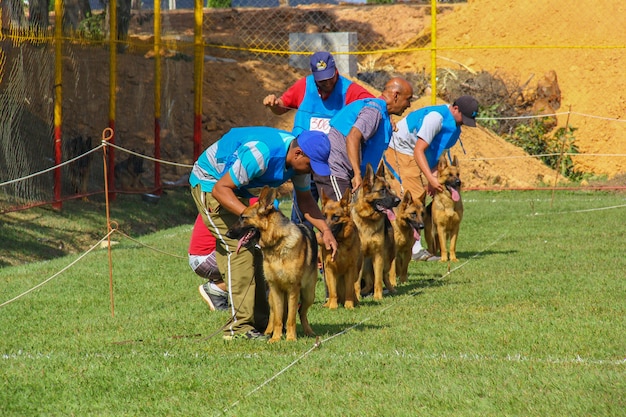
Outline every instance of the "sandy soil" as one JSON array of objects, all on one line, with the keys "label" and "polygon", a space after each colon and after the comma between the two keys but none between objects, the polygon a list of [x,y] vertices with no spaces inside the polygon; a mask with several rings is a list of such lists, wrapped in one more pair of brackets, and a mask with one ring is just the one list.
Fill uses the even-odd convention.
[{"label": "sandy soil", "polygon": [[[581,46],[626,45],[626,32],[613,18],[626,12],[623,2],[596,2],[592,0],[579,0],[575,9],[567,2],[546,2],[542,0],[470,0],[468,4],[443,7],[438,27],[438,46],[472,47],[467,49],[449,49],[440,53],[438,65],[451,65],[455,61],[475,70],[505,73],[522,80],[540,76],[551,69],[556,71],[562,94],[561,111],[571,111],[614,119],[623,118],[626,107],[626,78],[623,74],[626,58],[620,49],[563,48],[511,49],[477,48],[477,46],[508,45],[550,45]],[[255,60],[224,62],[210,60],[205,63],[203,94],[203,146],[210,144],[231,127],[242,125],[269,125],[290,129],[293,115],[275,116],[260,103],[267,93],[279,94],[306,72],[283,65],[274,65]],[[552,184],[556,174],[540,162],[525,156],[524,152],[482,128],[464,128],[462,136],[463,150],[459,145],[452,150],[461,160],[466,187],[508,188],[531,187],[542,181]],[[430,17],[426,10],[400,4],[392,8],[379,6],[339,7],[332,10],[333,30],[351,30],[366,22],[371,32],[384,37],[390,47],[408,46],[429,33]],[[568,122],[578,129],[575,135],[581,153],[626,153],[626,124],[573,115]],[[193,132],[193,117],[177,117],[163,133],[164,158],[184,163],[192,163],[189,147],[176,140],[176,132]],[[231,9],[207,13],[209,41],[236,36],[237,25],[232,22],[241,12]],[[190,86],[193,63],[181,61],[174,64],[176,74],[188,74],[183,78],[172,81],[173,88],[168,89],[169,98],[185,105],[185,112],[193,111],[193,98]],[[611,177],[626,171],[626,158],[579,157],[576,162],[579,169]],[[422,54],[403,53],[376,57],[375,65],[391,65],[398,71],[414,71],[428,66]],[[121,59],[120,102],[132,101],[133,97],[124,97],[125,84],[145,83],[148,94],[152,80],[137,80],[134,64],[145,66],[145,55]],[[170,29],[180,27],[179,34],[190,37],[193,14],[186,12],[173,12],[164,19]],[[153,132],[152,119],[133,120],[133,136],[150,143]],[[145,31],[152,28],[148,18],[142,26],[133,26],[134,38],[151,42]],[[311,11],[310,6],[289,9],[284,21],[297,22],[293,16]],[[411,108],[430,104],[430,98],[422,97]],[[290,30],[317,30],[308,26],[296,27],[294,22]],[[594,10],[592,18],[580,10]],[[558,125],[566,123],[566,117],[559,116]],[[275,9],[271,19],[280,19]],[[182,174],[185,169],[176,169],[175,175]]]}]

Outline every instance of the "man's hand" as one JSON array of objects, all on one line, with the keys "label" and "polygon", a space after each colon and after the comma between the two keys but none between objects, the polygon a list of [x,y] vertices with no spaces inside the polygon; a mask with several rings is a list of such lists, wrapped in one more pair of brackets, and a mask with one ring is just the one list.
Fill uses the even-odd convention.
[{"label": "man's hand", "polygon": [[355,174],[351,181],[352,187],[352,191],[353,193],[357,191],[360,187],[362,183],[362,178],[359,172],[359,174]]},{"label": "man's hand", "polygon": [[281,115],[289,111],[291,109],[286,108],[281,98],[273,94],[270,94],[263,99],[263,105],[269,108],[273,113],[277,115]]},{"label": "man's hand", "polygon": [[427,175],[428,179],[427,193],[432,197],[433,196],[438,192],[443,192],[443,185],[439,183],[439,182],[436,176],[432,175]]},{"label": "man's hand", "polygon": [[280,103],[279,98],[275,96],[277,95],[271,94],[270,94],[263,99],[263,105],[267,106],[268,107],[274,107],[280,105]]},{"label": "man's hand", "polygon": [[334,261],[336,254],[338,245],[330,229],[326,228],[320,233],[322,233],[322,237],[323,243],[326,249],[327,250],[331,251],[331,259]]}]

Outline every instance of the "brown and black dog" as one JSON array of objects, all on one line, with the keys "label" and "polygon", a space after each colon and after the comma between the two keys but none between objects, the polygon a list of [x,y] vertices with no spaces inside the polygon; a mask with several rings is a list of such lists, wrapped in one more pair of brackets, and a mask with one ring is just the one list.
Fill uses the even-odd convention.
[{"label": "brown and black dog", "polygon": [[142,180],[143,173],[145,172],[144,165],[144,158],[134,154],[129,154],[127,158],[115,164],[114,173],[117,185],[122,190],[137,190],[145,187]]},{"label": "brown and black dog", "polygon": [[304,332],[308,337],[314,334],[307,317],[307,313],[315,298],[315,287],[317,280],[317,242],[312,230],[303,225],[296,225],[273,205],[278,191],[266,186],[261,191],[258,201],[244,210],[238,221],[227,231],[227,236],[233,239],[239,239],[239,247],[246,246],[251,242],[258,242],[263,256],[263,271],[269,287],[270,318],[265,334],[271,334],[270,343],[281,341],[283,330],[283,315],[287,311],[286,326],[286,340],[296,340],[296,315],[298,311]]},{"label": "brown and black dog", "polygon": [[395,276],[391,277],[389,273],[391,268],[391,264],[395,256],[395,248],[393,228],[391,222],[395,216],[393,210],[401,201],[391,189],[386,177],[384,164],[380,164],[375,175],[370,164],[368,164],[361,186],[356,192],[352,208],[352,218],[358,228],[364,260],[360,275],[363,284],[362,295],[368,295],[373,290],[373,300],[381,300],[383,296],[383,283],[390,292],[395,292]]},{"label": "brown and black dog", "polygon": [[361,288],[359,276],[363,260],[361,250],[361,243],[358,231],[351,215],[351,207],[352,193],[348,188],[340,201],[335,201],[327,197],[322,188],[321,193],[322,211],[328,225],[338,244],[336,255],[333,261],[331,251],[326,249],[323,243],[318,239],[324,264],[324,273],[328,294],[328,299],[324,306],[333,309],[338,308],[338,304],[343,304],[346,309],[353,309],[358,302]]},{"label": "brown and black dog", "polygon": [[408,266],[412,256],[412,248],[416,240],[420,240],[420,232],[424,227],[424,207],[420,200],[414,200],[409,190],[407,190],[404,195],[401,202],[396,210],[396,218],[392,223],[394,230],[396,253],[391,269],[390,274],[399,278],[400,283],[406,283],[408,278]]},{"label": "brown and black dog", "polygon": [[[460,226],[463,216],[463,205],[460,192],[462,183],[460,177],[460,172],[457,157],[453,158],[452,164],[449,164],[444,154],[438,162],[438,182],[443,185],[444,191],[436,193],[431,203],[427,206],[424,220],[425,226],[425,236],[429,251],[433,254],[441,253],[441,262],[457,261],[456,252],[456,245]],[[450,242],[448,251],[447,246],[448,240]]]}]

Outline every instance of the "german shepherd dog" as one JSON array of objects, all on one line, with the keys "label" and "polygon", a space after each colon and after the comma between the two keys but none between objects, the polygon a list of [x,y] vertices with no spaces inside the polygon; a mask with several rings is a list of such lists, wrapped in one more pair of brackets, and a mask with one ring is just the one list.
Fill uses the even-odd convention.
[{"label": "german shepherd dog", "polygon": [[[86,195],[88,187],[90,170],[93,160],[93,153],[88,154],[86,153],[92,150],[92,138],[88,136],[79,135],[72,138],[67,142],[67,148],[68,158],[72,159],[79,156],[82,156],[68,165],[69,170],[68,172],[72,190],[76,194]],[[83,201],[87,201],[87,197],[83,196]]]},{"label": "german shepherd dog", "polygon": [[142,180],[142,176],[145,171],[143,164],[145,159],[134,154],[130,154],[127,158],[115,164],[114,174],[118,187],[122,190],[132,190],[141,189],[145,187]]},{"label": "german shepherd dog", "polygon": [[391,268],[391,276],[397,276],[401,283],[406,283],[408,276],[408,267],[412,254],[412,248],[415,241],[420,239],[420,232],[424,227],[424,207],[420,200],[413,200],[410,190],[407,190],[404,195],[396,211],[396,218],[392,223],[394,232],[396,255]]},{"label": "german shepherd dog", "polygon": [[283,317],[286,310],[286,340],[296,341],[296,312],[299,311],[300,320],[305,334],[310,337],[314,334],[307,317],[307,313],[315,298],[315,287],[317,280],[317,243],[312,230],[305,226],[292,223],[274,204],[278,192],[266,185],[261,191],[258,201],[244,210],[239,219],[227,232],[228,237],[239,240],[238,250],[243,246],[247,246],[252,242],[258,242],[263,256],[263,267],[265,278],[269,287],[270,318],[264,334],[273,335],[268,342],[273,343],[281,340],[283,331]]},{"label": "german shepherd dog", "polygon": [[328,299],[324,306],[333,309],[338,308],[338,304],[343,304],[346,309],[353,309],[358,302],[361,288],[359,276],[363,260],[361,250],[361,243],[358,231],[351,215],[351,207],[352,193],[348,188],[340,201],[335,201],[327,197],[322,188],[321,193],[322,211],[329,227],[337,242],[338,246],[335,259],[331,258],[332,252],[326,249],[322,241],[318,240],[324,265],[324,272],[326,284],[328,291]]},{"label": "german shepherd dog", "polygon": [[360,295],[368,295],[372,290],[373,285],[373,300],[381,300],[383,295],[383,281],[390,292],[395,292],[395,276],[390,277],[391,264],[395,256],[395,244],[391,222],[395,216],[393,209],[400,203],[400,199],[393,193],[385,176],[385,165],[381,163],[375,175],[372,166],[368,163],[360,189],[356,193],[352,207],[352,218],[358,228],[364,260],[360,276],[364,284]]},{"label": "german shepherd dog", "polygon": [[[460,192],[461,187],[460,172],[457,157],[453,158],[451,166],[443,155],[438,162],[438,182],[443,185],[444,191],[438,193],[433,197],[433,201],[426,207],[425,224],[425,236],[429,251],[434,255],[441,251],[441,262],[457,261],[456,252],[456,246],[459,229],[464,210]],[[448,252],[447,245],[448,240],[450,243]]]}]

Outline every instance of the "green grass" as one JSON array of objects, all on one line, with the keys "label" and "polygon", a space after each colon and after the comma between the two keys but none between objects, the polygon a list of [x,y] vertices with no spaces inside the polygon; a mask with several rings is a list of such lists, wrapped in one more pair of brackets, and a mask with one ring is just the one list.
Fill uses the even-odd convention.
[{"label": "green grass", "polygon": [[[114,313],[112,317],[107,250],[97,249],[40,288],[0,308],[0,416],[76,415],[81,416],[419,416],[626,416],[626,325],[625,194],[558,191],[551,206],[551,192],[538,192],[465,192],[465,213],[458,245],[460,262],[450,266],[440,263],[412,263],[408,283],[399,287],[397,296],[386,296],[380,303],[366,298],[357,309],[329,311],[321,307],[324,291],[321,281],[309,317],[321,345],[301,334],[295,343],[223,342],[219,330],[228,320],[227,313],[210,312],[196,292],[201,281],[187,266],[186,253],[193,215],[186,224],[139,236],[137,243],[117,235],[118,244],[112,249]],[[46,280],[79,257],[75,254],[26,265],[0,268],[0,304]],[[153,207],[138,206],[137,210],[153,210],[152,217],[160,220],[169,209],[167,198],[185,198],[175,192]],[[104,233],[90,236],[95,243]]]}]

